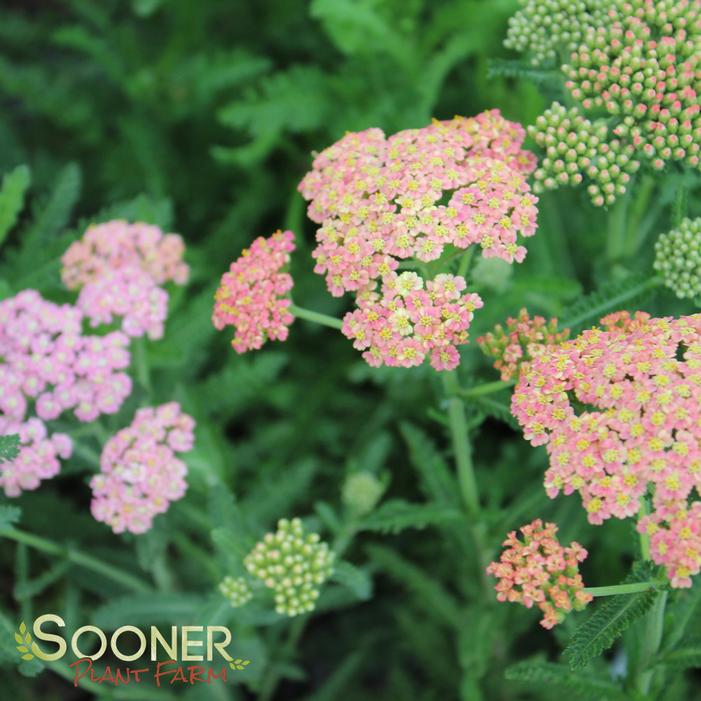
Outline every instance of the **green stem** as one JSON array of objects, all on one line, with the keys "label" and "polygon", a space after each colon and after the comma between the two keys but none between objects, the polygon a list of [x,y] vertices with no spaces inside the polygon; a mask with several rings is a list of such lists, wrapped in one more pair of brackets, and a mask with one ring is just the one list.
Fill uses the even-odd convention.
[{"label": "green stem", "polygon": [[662,591],[658,595],[651,609],[647,614],[639,666],[640,671],[636,679],[636,687],[643,695],[649,692],[655,671],[652,667],[652,663],[659,650],[663,636],[666,605],[668,595],[667,591]]},{"label": "green stem", "polygon": [[0,530],[0,538],[5,537],[13,540],[18,543],[22,543],[47,554],[62,557],[80,566],[84,567],[102,575],[134,591],[149,592],[153,589],[147,582],[123,570],[103,562],[69,546],[64,546],[39,536],[16,529],[9,528]]},{"label": "green stem", "polygon": [[482,396],[500,391],[507,388],[513,387],[516,383],[513,381],[496,381],[488,383],[484,383],[468,389],[460,389],[458,392],[459,396],[465,398],[472,398]]},{"label": "green stem", "polygon": [[[642,559],[646,560],[650,560],[650,537],[645,533],[640,533],[639,537]],[[647,496],[643,495],[640,498],[639,518],[641,519],[649,514],[649,510],[646,497]]]},{"label": "green stem", "polygon": [[651,176],[646,174],[637,187],[637,194],[628,212],[628,221],[625,240],[624,254],[629,257],[634,255],[640,247],[644,238],[645,230],[641,225],[643,218],[647,213],[649,208],[648,205],[656,185],[656,180]]},{"label": "green stem", "polygon": [[136,374],[139,382],[150,396],[152,392],[152,388],[149,365],[147,355],[146,341],[143,337],[136,340],[134,344]]},{"label": "green stem", "polygon": [[660,584],[655,582],[637,582],[635,583],[596,587],[586,587],[583,591],[595,597],[632,594],[647,591],[656,588]]},{"label": "green stem", "polygon": [[472,261],[474,257],[475,251],[475,246],[470,246],[465,252],[462,257],[459,264],[457,275],[461,277],[466,278],[471,266]]},{"label": "green stem", "polygon": [[290,313],[297,317],[332,328],[339,330],[342,328],[342,321],[339,319],[328,315],[303,308],[293,304],[289,308]]},{"label": "green stem", "polygon": [[630,195],[630,190],[625,195],[620,198],[613,207],[611,213],[609,220],[609,224],[608,235],[606,243],[607,257],[610,262],[614,262],[621,259],[624,255],[627,230],[626,226]]},{"label": "green stem", "polygon": [[471,448],[467,429],[464,404],[462,399],[456,395],[460,389],[455,371],[443,373],[443,382],[444,390],[448,398],[448,418],[461,492],[467,513],[472,520],[476,519],[480,510],[477,486],[471,456]]}]

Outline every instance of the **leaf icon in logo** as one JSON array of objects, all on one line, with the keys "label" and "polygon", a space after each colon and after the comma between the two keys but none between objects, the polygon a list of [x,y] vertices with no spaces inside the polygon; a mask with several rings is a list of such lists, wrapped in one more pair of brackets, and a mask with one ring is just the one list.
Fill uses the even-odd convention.
[{"label": "leaf icon in logo", "polygon": [[31,651],[32,642],[33,642],[31,634],[27,630],[25,623],[21,621],[19,629],[15,634],[15,640],[17,643],[17,649],[20,653],[21,659],[28,661],[34,659],[34,655]]},{"label": "leaf icon in logo", "polygon": [[237,658],[230,662],[231,669],[238,670],[244,670],[251,662],[250,660],[246,659]]}]

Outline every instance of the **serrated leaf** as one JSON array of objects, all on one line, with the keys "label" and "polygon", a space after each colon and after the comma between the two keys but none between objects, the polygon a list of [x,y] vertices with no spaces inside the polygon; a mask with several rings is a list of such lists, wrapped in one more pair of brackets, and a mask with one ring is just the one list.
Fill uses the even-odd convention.
[{"label": "serrated leaf", "polygon": [[368,573],[346,561],[339,561],[334,566],[334,571],[331,579],[350,590],[360,600],[366,600],[370,598],[372,594],[373,584],[372,579]]},{"label": "serrated leaf", "polygon": [[34,659],[34,655],[27,653],[29,654],[26,654],[22,655],[22,659],[27,661],[30,660]]},{"label": "serrated leaf", "polygon": [[434,525],[460,521],[464,517],[459,510],[451,507],[429,504],[416,504],[397,499],[388,501],[377,508],[375,512],[361,521],[359,525],[359,530],[376,531],[387,533],[397,533],[408,528],[423,528],[429,525]]},{"label": "serrated leaf", "polygon": [[19,507],[8,505],[0,505],[0,529],[4,529],[10,527],[20,519],[22,511]]},{"label": "serrated leaf", "polygon": [[4,462],[10,461],[15,459],[19,453],[20,447],[20,440],[19,435],[14,434],[12,435],[6,435],[0,436],[0,465]]},{"label": "serrated leaf", "polygon": [[413,465],[421,477],[423,490],[428,498],[435,502],[455,506],[459,504],[457,483],[446,462],[439,452],[431,438],[423,431],[409,423],[403,422],[400,427],[402,435],[409,449],[409,455]]},{"label": "serrated leaf", "polygon": [[[658,594],[657,590],[651,589],[639,593],[607,597],[605,601],[598,605],[588,619],[578,628],[564,652],[564,656],[572,670],[583,668],[593,659],[612,646],[616,639],[635,621],[643,616],[650,609]],[[647,564],[635,566],[632,573],[623,581],[629,583],[649,581],[652,576],[652,567]]]},{"label": "serrated leaf", "polygon": [[497,59],[490,59],[488,62],[488,77],[492,78],[496,77],[513,78],[521,80],[529,80],[550,90],[564,87],[562,73],[558,70],[552,70],[537,68],[526,62],[517,60]]},{"label": "serrated leaf", "polygon": [[25,645],[21,645],[17,647],[18,651],[24,653],[28,652],[28,648]]},{"label": "serrated leaf", "polygon": [[23,640],[22,636],[18,633],[15,633],[14,638],[15,636],[15,639],[18,644],[22,644]]},{"label": "serrated leaf", "polygon": [[631,308],[638,305],[658,283],[656,279],[645,276],[634,274],[622,281],[613,281],[605,284],[595,291],[581,298],[563,312],[559,327],[573,329],[598,322],[600,318],[614,311]]},{"label": "serrated leaf", "polygon": [[612,682],[594,677],[596,676],[573,672],[564,665],[544,662],[522,662],[509,667],[505,673],[506,680],[527,682],[551,689],[566,692],[571,692],[588,701],[616,701],[628,698],[623,689]]},{"label": "serrated leaf", "polygon": [[4,241],[8,234],[13,228],[24,205],[25,195],[31,181],[30,170],[22,164],[4,176],[0,188],[0,246]]}]

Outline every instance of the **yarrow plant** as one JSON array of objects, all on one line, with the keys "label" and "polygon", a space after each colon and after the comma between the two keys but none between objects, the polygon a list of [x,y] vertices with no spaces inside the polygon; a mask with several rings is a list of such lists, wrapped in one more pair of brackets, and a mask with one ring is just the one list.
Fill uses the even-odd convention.
[{"label": "yarrow plant", "polygon": [[268,238],[259,237],[231,265],[229,271],[224,274],[216,294],[212,320],[215,327],[219,330],[231,325],[235,332],[232,345],[236,352],[241,353],[260,348],[269,340],[286,340],[289,327],[295,319],[289,310],[291,303],[288,295],[293,286],[292,277],[282,270],[289,264],[291,252],[295,249],[294,234],[290,231],[278,231]]},{"label": "yarrow plant", "polygon": [[[701,143],[701,109],[697,101],[701,82],[701,3],[697,0],[617,0],[607,5],[605,21],[580,26],[574,31],[582,37],[561,69],[566,77],[566,88],[578,105],[567,110],[556,102],[529,132],[545,150],[547,157],[536,173],[539,188],[554,189],[562,185],[580,183],[585,176],[590,180],[589,193],[595,205],[610,204],[625,191],[631,174],[637,170],[640,159],[645,158],[656,171],[675,163],[699,170]],[[604,112],[606,116],[587,120],[585,112],[593,115]]]},{"label": "yarrow plant", "polygon": [[558,322],[555,317],[547,321],[541,316],[531,317],[526,309],[522,307],[517,318],[508,317],[505,328],[499,323],[494,330],[476,340],[484,354],[494,359],[494,368],[500,371],[502,381],[510,381],[516,378],[529,367],[530,361],[539,356],[548,347],[563,343],[569,336],[569,328],[558,332]]},{"label": "yarrow plant", "polygon": [[678,298],[701,298],[701,218],[694,219],[684,218],[678,227],[660,236],[655,246],[655,258],[654,269],[660,273],[666,286],[674,292]]},{"label": "yarrow plant", "polygon": [[278,613],[292,617],[314,610],[321,586],[332,574],[335,555],[316,533],[305,533],[301,519],[280,519],[275,533],[268,533],[245,558],[244,563],[248,571],[254,576],[263,581],[266,587],[273,590],[275,598],[275,608]]},{"label": "yarrow plant", "polygon": [[[690,587],[690,577],[701,570],[701,502],[697,501],[701,492],[701,315],[674,318],[652,318],[649,314],[621,312],[602,319],[603,329],[592,328],[571,341],[548,349],[532,362],[527,372],[523,373],[513,396],[512,409],[532,445],[546,445],[551,462],[544,481],[548,495],[579,493],[591,524],[601,524],[610,517],[625,518],[638,515],[638,529],[651,537],[651,559],[665,567],[673,587]],[[648,516],[648,496],[653,507]]]},{"label": "yarrow plant", "polygon": [[115,414],[131,391],[131,379],[123,371],[131,363],[127,337],[119,331],[100,336],[83,335],[81,311],[69,305],[57,305],[45,300],[35,290],[27,290],[0,302],[0,432],[20,434],[22,447],[18,457],[0,467],[0,482],[8,496],[18,496],[22,490],[35,489],[40,481],[56,475],[60,468],[59,458],[67,459],[72,453],[72,441],[63,433],[50,434],[46,423],[57,419],[70,410],[81,422],[89,422],[104,414]]},{"label": "yarrow plant", "polygon": [[548,629],[561,622],[569,612],[582,610],[593,599],[592,595],[585,592],[578,565],[586,559],[587,551],[575,542],[563,548],[557,537],[558,527],[552,523],[543,523],[539,518],[519,528],[522,538],[513,530],[503,543],[504,550],[498,562],[491,562],[486,571],[498,579],[496,587],[498,601],[518,602],[529,608],[536,605],[544,615],[540,623]]},{"label": "yarrow plant", "polygon": [[129,223],[120,219],[89,227],[82,238],[71,245],[62,258],[62,280],[69,289],[80,290],[77,304],[94,326],[112,323],[114,318],[122,318],[122,330],[131,337],[147,336],[153,340],[163,337],[169,295],[162,286],[171,281],[179,285],[186,284],[189,274],[189,268],[183,259],[184,245],[182,238],[176,234],[164,234],[159,227],[142,223]]},{"label": "yarrow plant", "polygon": [[[433,279],[426,274],[426,265],[478,243],[485,257],[498,257],[508,262],[522,261],[526,253],[517,236],[533,236],[536,228],[536,203],[525,178],[535,167],[533,156],[521,148],[525,132],[521,126],[503,119],[497,110],[468,119],[457,117],[450,121],[435,121],[427,127],[402,131],[388,138],[378,128],[349,134],[316,156],[313,167],[298,187],[309,203],[308,214],[318,224],[315,272],[325,275],[329,291],[336,296],[353,291],[358,309],[344,319],[343,330],[371,365],[418,366],[428,357],[436,370],[454,369],[458,361],[457,346],[466,342],[473,311],[482,305],[479,295],[468,292],[464,276],[441,273]],[[402,261],[412,261],[423,273],[396,273]]]},{"label": "yarrow plant", "polygon": [[187,488],[185,478],[188,468],[175,454],[191,451],[194,439],[194,419],[181,411],[179,404],[172,402],[155,408],[145,408],[138,410],[131,425],[115,434],[105,445],[100,460],[101,472],[92,478],[90,485],[93,493],[91,512],[96,519],[109,525],[115,533],[129,532],[139,534],[150,530],[154,516],[166,512],[171,502],[181,499]]}]

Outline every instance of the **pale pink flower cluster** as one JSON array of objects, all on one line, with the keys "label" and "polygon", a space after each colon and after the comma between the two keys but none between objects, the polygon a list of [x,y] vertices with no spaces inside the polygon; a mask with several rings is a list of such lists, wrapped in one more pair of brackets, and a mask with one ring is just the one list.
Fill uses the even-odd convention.
[{"label": "pale pink flower cluster", "polygon": [[547,322],[542,316],[531,317],[524,307],[516,318],[509,317],[506,321],[506,329],[500,323],[492,331],[477,339],[477,343],[485,354],[495,360],[494,367],[501,372],[501,380],[506,381],[516,378],[527,368],[530,361],[542,353],[547,346],[557,345],[568,339],[569,329],[558,332],[558,323],[556,317]]},{"label": "pale pink flower cluster", "polygon": [[114,317],[122,318],[122,331],[135,338],[146,335],[153,340],[163,336],[169,294],[161,287],[169,280],[182,285],[188,280],[189,268],[183,260],[184,246],[182,238],[176,234],[164,234],[159,227],[142,223],[131,223],[121,220],[115,220],[106,223],[90,226],[82,238],[71,245],[62,258],[62,278],[68,289],[81,289],[77,304],[94,326],[111,323]]},{"label": "pale pink flower cluster", "polygon": [[71,410],[80,421],[94,421],[99,415],[116,413],[131,390],[131,380],[122,370],[129,365],[128,338],[119,331],[102,336],[83,335],[82,330],[82,312],[69,305],[57,305],[45,300],[35,290],[27,290],[0,302],[0,434],[19,433],[22,445],[19,457],[0,466],[0,482],[9,496],[17,496],[22,489],[35,489],[40,480],[55,475],[59,469],[58,458],[68,458],[71,453],[71,440],[62,434],[49,435],[44,424]]},{"label": "pale pink flower cluster", "polygon": [[[425,263],[439,259],[450,246],[452,251],[479,244],[485,257],[499,257],[509,262],[522,261],[527,250],[518,243],[518,235],[531,236],[536,230],[537,198],[532,195],[525,177],[535,168],[535,158],[521,147],[525,134],[521,126],[503,119],[497,110],[470,119],[457,117],[449,121],[435,121],[425,128],[404,130],[388,138],[378,128],[349,134],[314,158],[313,168],[300,183],[300,191],[309,202],[308,215],[318,223],[315,272],[325,275],[328,288],[335,297],[347,292],[357,293],[358,310],[345,320],[346,334],[361,344],[372,338],[366,358],[375,364],[414,365],[414,357],[443,355],[445,369],[458,363],[455,342],[444,339],[454,335],[451,328],[435,336],[437,345],[427,338],[413,345],[406,339],[398,345],[396,332],[382,308],[392,309],[396,295],[381,301],[374,290],[392,290],[400,260],[413,259]],[[465,295],[463,321],[476,306],[476,295]],[[466,327],[450,322],[462,344],[467,340]],[[423,327],[415,331],[413,321],[400,336],[423,336]],[[438,298],[433,307],[442,306]]]},{"label": "pale pink flower cluster", "polygon": [[278,231],[268,238],[259,237],[230,265],[230,269],[222,276],[220,285],[216,293],[212,321],[218,331],[233,325],[235,333],[232,343],[235,352],[241,353],[260,348],[268,340],[286,341],[290,325],[295,320],[289,309],[291,302],[288,295],[294,285],[291,276],[281,270],[289,264],[291,252],[295,249],[294,234],[290,231]]},{"label": "pale pink flower cluster", "polygon": [[520,528],[523,540],[512,530],[503,543],[504,549],[498,562],[491,562],[486,571],[498,579],[496,587],[498,601],[518,602],[530,609],[535,604],[544,614],[541,625],[548,629],[561,622],[570,611],[583,609],[594,597],[585,592],[578,565],[586,559],[588,552],[575,541],[565,548],[557,540],[557,525],[536,520]]},{"label": "pale pink flower cluster", "polygon": [[[701,570],[701,508],[697,499],[701,493],[701,314],[678,318],[653,318],[641,311],[632,317],[625,311],[602,319],[604,329],[592,328],[573,340],[546,349],[521,376],[512,400],[512,411],[524,429],[524,436],[535,445],[546,445],[551,462],[544,478],[548,495],[579,493],[591,523],[600,524],[610,517],[625,518],[641,514],[637,529],[652,536],[652,560],[666,568],[673,586],[690,586],[690,577]],[[652,515],[646,517],[640,502],[651,493]]]},{"label": "pale pink flower cluster", "polygon": [[91,509],[94,518],[110,526],[115,533],[127,531],[138,534],[148,531],[156,515],[166,512],[171,502],[182,498],[187,488],[185,478],[187,470],[185,463],[176,457],[176,453],[189,451],[193,446],[195,421],[188,415],[183,413],[178,403],[172,402],[153,408],[145,408],[138,410],[131,425],[115,434],[104,446],[101,457],[101,472],[90,480],[93,493]]},{"label": "pale pink flower cluster", "polygon": [[354,342],[354,348],[364,351],[363,358],[372,366],[386,365],[396,367],[411,367],[420,365],[428,355],[432,366],[438,371],[455,368],[460,360],[456,346],[466,342],[474,310],[482,307],[482,301],[477,294],[463,294],[466,284],[464,278],[447,274],[440,274],[425,284],[420,276],[412,272],[405,272],[398,275],[391,273],[384,277],[381,293],[371,291],[357,296],[358,309],[346,315],[343,321],[343,333]]}]

